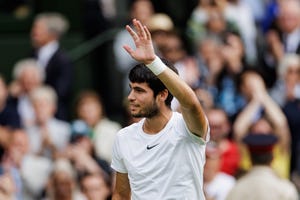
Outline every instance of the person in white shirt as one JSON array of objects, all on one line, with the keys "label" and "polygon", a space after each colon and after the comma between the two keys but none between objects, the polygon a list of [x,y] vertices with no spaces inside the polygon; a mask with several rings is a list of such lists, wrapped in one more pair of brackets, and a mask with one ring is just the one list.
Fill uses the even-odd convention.
[{"label": "person in white shirt", "polygon": [[71,136],[71,128],[69,123],[58,119],[53,116],[57,107],[57,96],[53,88],[49,86],[42,86],[37,88],[30,93],[30,100],[33,106],[34,111],[35,115],[35,121],[33,125],[26,127],[27,132],[29,137],[30,147],[30,151],[31,153],[40,155],[53,159],[61,152],[66,148]]},{"label": "person in white shirt", "polygon": [[[206,144],[209,139],[209,127],[207,119],[200,103],[194,92],[178,75],[174,67],[166,61],[168,68],[156,54],[155,55],[150,33],[146,26],[142,25],[140,21],[134,19],[133,24],[136,31],[128,26],[125,27],[133,39],[136,47],[134,51],[129,45],[124,45],[124,49],[128,52],[130,56],[141,64],[136,65],[129,73],[130,85],[131,90],[128,96],[129,104],[129,111],[133,117],[143,117],[140,121],[122,129],[118,133],[116,137],[113,149],[112,167],[116,172],[116,181],[114,185],[113,200],[125,200],[129,199],[136,200],[164,199],[181,200],[200,200],[205,199],[203,191],[203,169],[205,161],[205,150]],[[181,107],[181,113],[171,111],[171,103],[173,96],[177,99]]]}]

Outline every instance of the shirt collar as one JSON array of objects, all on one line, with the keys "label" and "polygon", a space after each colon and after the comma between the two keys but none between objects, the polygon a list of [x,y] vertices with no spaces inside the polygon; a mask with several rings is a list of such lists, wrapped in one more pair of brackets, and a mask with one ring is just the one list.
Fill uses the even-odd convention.
[{"label": "shirt collar", "polygon": [[50,59],[57,50],[59,47],[59,45],[57,41],[53,41],[49,43],[39,49],[38,54],[38,61],[39,63],[42,67],[46,67]]}]

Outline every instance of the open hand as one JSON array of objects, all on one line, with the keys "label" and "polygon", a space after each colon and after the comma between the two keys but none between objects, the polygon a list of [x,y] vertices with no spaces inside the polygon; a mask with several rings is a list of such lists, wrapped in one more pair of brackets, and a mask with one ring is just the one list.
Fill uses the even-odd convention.
[{"label": "open hand", "polygon": [[127,30],[133,39],[136,47],[135,51],[129,46],[124,44],[123,48],[130,54],[132,58],[139,62],[141,62],[145,64],[149,64],[155,59],[156,55],[155,55],[153,46],[150,32],[149,31],[146,26],[142,25],[140,21],[135,19],[133,19],[133,24],[135,28],[135,32],[128,24],[126,27]]}]

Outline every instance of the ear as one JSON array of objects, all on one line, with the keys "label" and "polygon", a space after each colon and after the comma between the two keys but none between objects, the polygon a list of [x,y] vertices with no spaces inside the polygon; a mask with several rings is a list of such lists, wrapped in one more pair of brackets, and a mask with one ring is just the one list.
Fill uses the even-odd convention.
[{"label": "ear", "polygon": [[158,93],[157,98],[158,100],[164,102],[167,98],[169,93],[167,89],[164,89],[164,90]]}]

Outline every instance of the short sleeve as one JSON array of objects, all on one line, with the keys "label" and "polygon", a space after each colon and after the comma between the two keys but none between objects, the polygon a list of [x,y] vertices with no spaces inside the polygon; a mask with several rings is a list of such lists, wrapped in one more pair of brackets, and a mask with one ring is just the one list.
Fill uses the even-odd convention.
[{"label": "short sleeve", "polygon": [[[182,116],[181,117],[180,123],[177,123],[177,125],[178,125],[180,129],[184,129],[184,130],[187,134],[189,138],[190,138],[194,141],[199,143],[201,145],[205,145],[210,139],[210,128],[208,125],[206,137],[205,139],[201,137],[196,135],[189,130]],[[208,121],[207,117],[206,120]]]},{"label": "short sleeve", "polygon": [[115,171],[122,173],[127,173],[127,170],[125,165],[124,162],[121,149],[120,136],[120,132],[118,133],[113,145],[112,155],[112,159],[111,166]]}]

